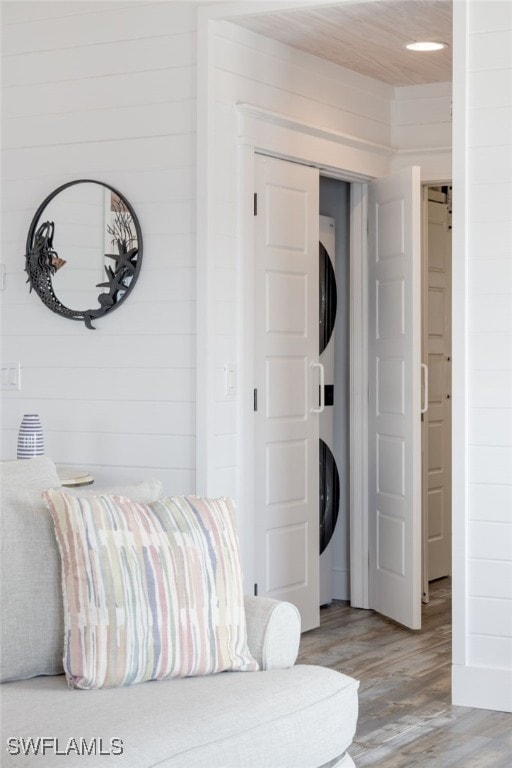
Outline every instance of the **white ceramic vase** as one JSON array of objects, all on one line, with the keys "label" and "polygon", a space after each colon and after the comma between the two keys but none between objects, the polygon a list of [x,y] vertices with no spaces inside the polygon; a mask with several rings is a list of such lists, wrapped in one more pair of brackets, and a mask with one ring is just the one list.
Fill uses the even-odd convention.
[{"label": "white ceramic vase", "polygon": [[44,454],[44,439],[42,426],[38,414],[24,414],[18,433],[17,454],[17,459],[27,459]]}]

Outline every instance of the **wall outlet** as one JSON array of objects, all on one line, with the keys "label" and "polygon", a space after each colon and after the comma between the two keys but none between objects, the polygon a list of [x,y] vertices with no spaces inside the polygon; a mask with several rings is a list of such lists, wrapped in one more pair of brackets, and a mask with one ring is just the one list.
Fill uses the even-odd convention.
[{"label": "wall outlet", "polygon": [[2,363],[0,369],[0,390],[21,390],[21,362],[13,363],[8,363]]}]

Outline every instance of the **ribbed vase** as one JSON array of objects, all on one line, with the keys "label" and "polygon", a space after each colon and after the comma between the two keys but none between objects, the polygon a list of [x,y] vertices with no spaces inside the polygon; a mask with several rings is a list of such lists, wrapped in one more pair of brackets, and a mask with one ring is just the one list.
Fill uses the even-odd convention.
[{"label": "ribbed vase", "polygon": [[38,414],[26,414],[23,418],[18,432],[17,455],[17,459],[27,459],[44,454],[44,439],[42,426]]}]

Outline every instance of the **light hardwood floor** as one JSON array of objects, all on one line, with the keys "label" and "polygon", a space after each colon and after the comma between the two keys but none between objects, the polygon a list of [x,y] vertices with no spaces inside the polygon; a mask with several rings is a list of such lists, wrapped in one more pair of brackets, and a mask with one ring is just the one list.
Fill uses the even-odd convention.
[{"label": "light hardwood floor", "polygon": [[451,644],[451,592],[449,579],[443,579],[431,584],[431,602],[423,608],[423,629],[418,632],[409,631],[371,611],[353,609],[345,602],[336,602],[321,611],[321,627],[303,634],[298,662],[331,667],[360,680],[358,728],[354,742],[349,751],[357,767],[376,766],[380,768],[410,768],[415,765],[430,768],[512,768],[512,714],[454,706],[450,704]]}]

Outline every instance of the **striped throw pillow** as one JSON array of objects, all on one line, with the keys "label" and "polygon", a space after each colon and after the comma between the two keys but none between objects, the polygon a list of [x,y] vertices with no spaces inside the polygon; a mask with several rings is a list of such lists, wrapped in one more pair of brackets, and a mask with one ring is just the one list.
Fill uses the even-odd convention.
[{"label": "striped throw pillow", "polygon": [[233,520],[232,500],[189,497],[164,498],[147,505],[116,496],[75,497],[56,490],[47,490],[43,495],[52,515],[61,556],[65,625],[64,669],[70,686],[85,689],[130,685],[148,680],[204,675],[225,671],[255,671],[259,667],[248,649],[238,542]]}]

